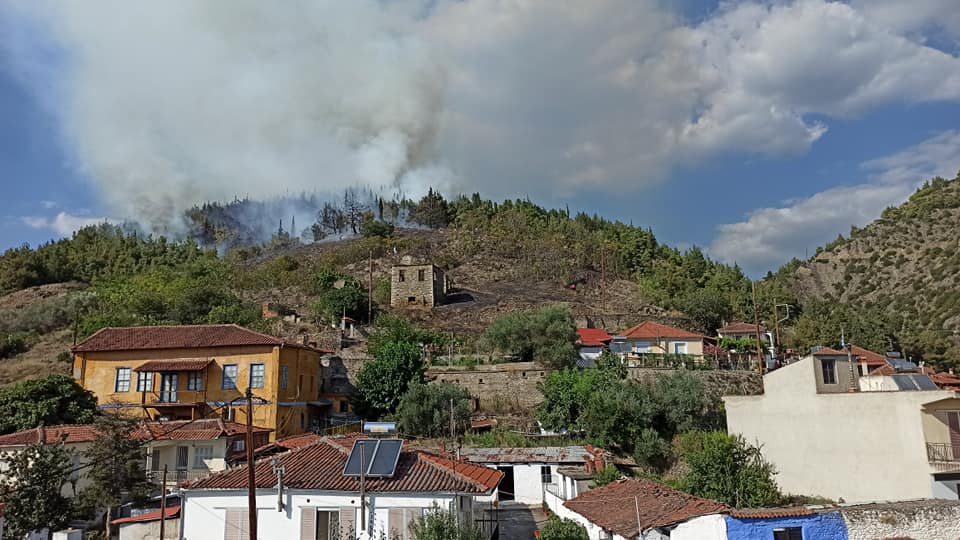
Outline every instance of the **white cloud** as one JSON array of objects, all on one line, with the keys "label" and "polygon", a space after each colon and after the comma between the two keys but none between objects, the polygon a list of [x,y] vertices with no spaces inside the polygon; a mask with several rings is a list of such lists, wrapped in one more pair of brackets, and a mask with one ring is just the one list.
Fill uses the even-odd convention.
[{"label": "white cloud", "polygon": [[960,131],[952,130],[937,135],[918,144],[891,155],[863,163],[861,168],[869,174],[868,181],[854,186],[832,188],[778,208],[762,208],[752,211],[744,222],[720,225],[716,236],[709,249],[710,253],[722,261],[730,263],[737,262],[751,273],[758,273],[785,262],[793,257],[802,257],[805,249],[812,249],[833,239],[840,233],[846,233],[852,225],[863,226],[877,218],[884,208],[901,204],[923,182],[936,175],[952,178],[960,167]]},{"label": "white cloud", "polygon": [[[88,3],[18,1],[15,13],[43,21],[67,53],[67,67],[57,85],[63,97],[60,118],[82,168],[89,173],[115,215],[133,216],[161,230],[174,225],[182,207],[204,200],[308,191],[335,191],[355,181],[375,187],[405,181],[408,192],[421,190],[425,181],[442,183],[451,190],[481,191],[490,196],[569,196],[586,189],[637,190],[663,179],[671,169],[724,152],[777,156],[804,152],[828,130],[830,118],[853,116],[884,104],[960,100],[960,59],[925,45],[917,33],[946,11],[945,3],[929,0],[915,22],[896,25],[896,0],[884,0],[885,10],[866,1],[849,4],[816,0],[727,2],[701,22],[687,26],[656,0],[465,0],[342,1],[291,0],[278,6],[256,0],[237,0],[227,3],[169,0],[150,7],[150,17],[142,17],[142,7],[126,1]],[[18,40],[9,52],[24,65],[42,64],[43,56]]]},{"label": "white cloud", "polygon": [[74,215],[64,212],[60,212],[55,216],[51,217],[37,216],[25,216],[20,218],[21,222],[25,225],[34,229],[49,230],[61,237],[66,237],[71,235],[76,231],[84,227],[98,224],[106,222],[116,222],[116,220],[104,217],[95,217]]}]

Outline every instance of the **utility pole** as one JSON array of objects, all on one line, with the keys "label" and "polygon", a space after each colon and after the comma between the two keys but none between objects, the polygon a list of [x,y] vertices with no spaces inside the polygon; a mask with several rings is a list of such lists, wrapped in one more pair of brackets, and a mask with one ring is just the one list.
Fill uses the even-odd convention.
[{"label": "utility pole", "polygon": [[255,463],[253,457],[253,397],[252,388],[248,387],[246,393],[247,406],[246,423],[246,458],[248,470],[248,523],[249,533],[248,537],[252,540],[257,540],[257,517],[256,496],[255,473]]},{"label": "utility pole", "polygon": [[166,490],[167,470],[167,466],[165,463],[162,470],[161,491],[160,517],[159,530],[159,536],[161,540],[165,540],[165,524],[166,502]]},{"label": "utility pole", "polygon": [[606,311],[605,288],[605,246],[603,242],[601,242],[600,261],[601,283],[601,308],[604,312]]},{"label": "utility pole", "polygon": [[283,476],[285,472],[285,467],[280,465],[280,457],[274,457],[272,461],[274,474],[277,476],[277,512],[283,512],[285,505],[283,501]]},{"label": "utility pole", "polygon": [[359,446],[358,449],[360,453],[360,498],[361,520],[361,532],[365,532],[366,530],[365,479],[365,471],[366,465],[364,462],[364,457],[363,440],[359,438],[355,444]]},{"label": "utility pole", "polygon": [[456,443],[455,423],[454,400],[452,397],[450,400],[450,431],[451,443]]},{"label": "utility pole", "polygon": [[369,325],[372,323],[372,303],[373,281],[372,251],[372,248],[369,252],[368,261],[368,317],[367,321]]},{"label": "utility pole", "polygon": [[758,358],[758,373],[762,376],[764,371],[763,358],[760,333],[760,328],[756,292],[756,283],[755,280],[752,284],[753,310],[754,311],[755,325],[756,343]]},{"label": "utility pole", "polygon": [[637,496],[634,497],[635,503],[636,517],[637,521],[638,531],[638,538],[642,533],[642,525],[641,525],[639,509],[638,498]]}]

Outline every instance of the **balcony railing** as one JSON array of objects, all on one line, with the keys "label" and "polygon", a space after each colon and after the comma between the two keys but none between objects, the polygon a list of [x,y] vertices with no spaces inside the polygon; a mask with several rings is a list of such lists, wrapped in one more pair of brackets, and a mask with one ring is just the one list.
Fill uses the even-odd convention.
[{"label": "balcony railing", "polygon": [[960,464],[960,445],[947,443],[927,443],[928,462],[947,462]]},{"label": "balcony railing", "polygon": [[[166,484],[171,485],[176,485],[186,481],[196,480],[210,475],[212,471],[204,470],[167,470]],[[147,478],[151,483],[159,484],[162,482],[163,472],[151,470],[147,472]]]},{"label": "balcony railing", "polygon": [[181,404],[185,406],[191,406],[205,401],[205,392],[201,391],[179,390],[168,391],[168,390],[153,392],[143,392],[142,403],[146,405],[159,404]]}]

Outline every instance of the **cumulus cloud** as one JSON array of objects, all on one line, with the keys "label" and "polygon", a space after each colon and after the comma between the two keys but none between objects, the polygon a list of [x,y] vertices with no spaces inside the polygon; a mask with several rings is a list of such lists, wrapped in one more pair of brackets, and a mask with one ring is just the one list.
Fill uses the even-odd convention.
[{"label": "cumulus cloud", "polygon": [[934,176],[952,177],[960,167],[960,131],[950,130],[939,134],[918,144],[888,156],[865,162],[861,166],[868,176],[868,181],[854,186],[832,188],[777,208],[762,208],[752,211],[744,222],[720,225],[709,250],[712,255],[725,262],[738,263],[751,273],[757,273],[774,267],[794,257],[802,257],[805,249],[811,249],[832,240],[839,233],[845,233],[852,225],[863,226],[877,218],[884,208],[901,204],[923,182]]},{"label": "cumulus cloud", "polygon": [[[777,156],[804,152],[828,130],[830,118],[849,117],[886,104],[960,99],[960,58],[926,45],[918,33],[945,5],[931,0],[915,23],[896,25],[893,0],[880,10],[870,2],[841,3],[818,0],[725,2],[702,21],[688,25],[657,0],[595,0],[588,2],[545,0],[402,0],[397,2],[289,0],[280,7],[260,1],[203,2],[172,0],[152,5],[146,17],[141,6],[127,2],[18,1],[5,11],[40,22],[63,48],[65,67],[53,82],[63,97],[58,115],[77,158],[115,214],[139,218],[160,229],[171,226],[185,207],[198,201],[248,195],[259,198],[301,191],[338,192],[345,184],[398,188],[414,194],[430,185],[452,191],[480,191],[491,196],[569,197],[584,189],[639,190],[666,177],[677,165],[696,163],[722,152]],[[19,40],[9,54],[26,66],[43,60]]]},{"label": "cumulus cloud", "polygon": [[57,235],[61,237],[69,236],[76,231],[87,226],[94,225],[106,222],[115,222],[117,221],[104,217],[95,217],[75,215],[64,212],[60,212],[53,217],[39,216],[24,216],[19,219],[25,225],[35,229],[52,231]]}]

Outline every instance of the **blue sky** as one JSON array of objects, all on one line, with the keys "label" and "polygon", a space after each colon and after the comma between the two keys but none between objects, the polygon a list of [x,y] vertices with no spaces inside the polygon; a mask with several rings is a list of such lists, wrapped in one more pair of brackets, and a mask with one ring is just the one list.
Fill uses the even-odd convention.
[{"label": "blue sky", "polygon": [[0,9],[0,167],[8,195],[0,201],[0,248],[46,241],[99,218],[137,218],[155,230],[176,231],[177,215],[192,203],[248,195],[262,197],[305,191],[335,191],[347,181],[378,187],[398,179],[412,195],[433,186],[497,198],[527,196],[544,204],[580,209],[651,227],[660,240],[683,247],[695,244],[758,275],[876,217],[885,206],[901,202],[924,179],[937,173],[952,177],[960,167],[960,62],[957,31],[960,15],[950,0],[919,0],[907,6],[896,0],[736,2],[599,0],[571,8],[555,2],[433,1],[428,9],[413,0],[384,5],[377,2],[291,2],[283,13],[251,1],[237,2],[229,13],[171,0],[145,18],[124,3],[80,8],[69,2],[15,3]]}]

